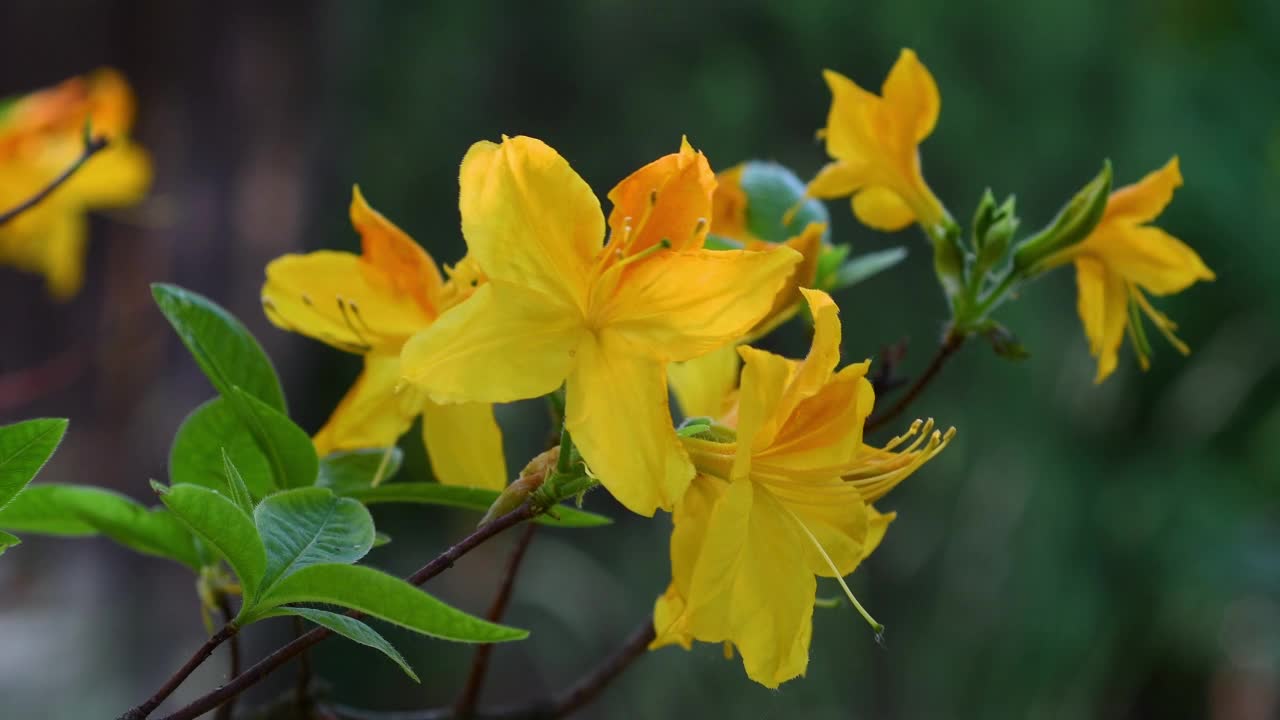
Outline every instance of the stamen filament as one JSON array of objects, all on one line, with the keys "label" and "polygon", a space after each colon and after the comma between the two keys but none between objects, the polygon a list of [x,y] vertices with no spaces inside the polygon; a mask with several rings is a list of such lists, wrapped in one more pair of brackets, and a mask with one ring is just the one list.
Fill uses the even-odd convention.
[{"label": "stamen filament", "polygon": [[371,487],[378,487],[385,478],[387,469],[389,465],[390,459],[394,451],[396,446],[393,444],[386,448],[379,465],[371,482]]},{"label": "stamen filament", "polygon": [[873,630],[876,636],[877,643],[882,643],[885,626],[874,619],[856,598],[844,580],[838,568],[815,536],[800,519],[797,515],[783,504],[779,503],[787,512],[807,536],[827,564],[849,601]]}]

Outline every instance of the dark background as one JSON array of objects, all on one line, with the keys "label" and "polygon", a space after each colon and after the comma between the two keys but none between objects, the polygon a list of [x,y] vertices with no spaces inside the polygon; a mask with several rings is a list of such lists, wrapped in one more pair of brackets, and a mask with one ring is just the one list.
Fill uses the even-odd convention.
[{"label": "dark background", "polygon": [[[902,46],[916,48],[942,88],[942,119],[922,151],[929,182],[958,218],[967,218],[984,187],[1017,194],[1025,225],[1035,228],[1109,156],[1123,185],[1180,154],[1186,183],[1159,224],[1196,247],[1220,279],[1161,302],[1195,352],[1186,360],[1158,341],[1153,371],[1141,374],[1126,347],[1116,376],[1096,388],[1068,271],[1052,274],[999,314],[1034,354],[1012,365],[974,343],[912,409],[961,429],[950,449],[880,505],[900,513],[881,549],[851,579],[856,593],[889,629],[884,650],[850,609],[817,611],[809,676],[771,692],[754,685],[714,646],[664,650],[639,662],[584,717],[901,718],[1280,718],[1280,238],[1280,5],[1263,0],[951,2],[353,3],[5,2],[0,8],[0,95],[26,91],[106,63],[122,68],[139,93],[138,137],[155,154],[156,186],[145,206],[96,219],[85,290],[68,305],[49,301],[38,278],[0,268],[0,422],[44,415],[71,417],[69,436],[42,479],[97,484],[146,498],[148,478],[164,478],[168,443],[180,420],[212,392],[151,305],[148,282],[169,280],[207,294],[236,312],[260,337],[282,372],[295,417],[315,430],[357,372],[357,359],[269,327],[257,305],[263,265],[285,251],[357,247],[345,215],[352,182],[444,263],[459,258],[456,168],[470,142],[521,132],[547,140],[603,195],[622,176],[689,138],[721,169],[749,157],[780,160],[809,177],[825,160],[812,132],[823,124],[829,98],[818,71],[831,66],[875,90]],[[191,578],[178,566],[132,555],[105,542],[28,539],[0,561],[0,717],[69,719],[111,717],[149,693],[202,639]],[[533,546],[508,620],[533,630],[531,641],[499,649],[486,697],[493,702],[535,698],[564,685],[616,645],[668,583],[667,522],[629,517],[599,492],[588,503],[620,521],[602,531],[542,531]],[[909,338],[908,374],[923,368],[945,316],[919,233],[875,234],[834,203],[834,237],[861,252],[907,243],[913,255],[891,273],[839,294],[848,360],[874,356],[883,345]],[[385,710],[449,702],[466,671],[467,648],[387,631],[425,680],[416,687],[374,652],[338,641],[320,646],[315,659],[338,701]],[[395,542],[369,559],[390,571],[411,571],[476,521],[462,512],[403,506],[374,513]],[[430,585],[431,591],[476,613],[486,608],[512,536],[483,547]],[[539,406],[523,404],[502,410],[513,469],[540,445],[546,428]],[[288,631],[269,622],[248,632],[246,653],[258,658]],[[219,681],[226,669],[216,657],[175,696],[188,699]],[[408,478],[427,474],[416,434],[406,438]],[[249,697],[267,701],[291,682],[291,668]],[[775,346],[803,353],[804,328],[788,327]]]}]

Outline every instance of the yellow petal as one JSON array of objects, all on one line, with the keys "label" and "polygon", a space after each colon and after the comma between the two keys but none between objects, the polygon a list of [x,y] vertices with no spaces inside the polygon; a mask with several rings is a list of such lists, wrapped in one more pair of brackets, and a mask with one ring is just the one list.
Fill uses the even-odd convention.
[{"label": "yellow petal", "polygon": [[1179,292],[1199,280],[1212,280],[1215,276],[1196,252],[1184,243],[1161,229],[1151,226],[1136,226],[1114,223],[1107,226],[1100,226],[1083,245],[1083,251],[1096,256],[1114,272],[1154,294],[1163,295]]},{"label": "yellow petal", "polygon": [[880,513],[872,505],[867,505],[868,519],[868,533],[864,545],[864,559],[871,554],[878,548],[884,537],[891,522],[896,519],[896,512]]},{"label": "yellow petal", "polygon": [[847,368],[785,414],[778,412],[775,417],[780,426],[767,446],[757,446],[752,459],[754,474],[770,477],[821,480],[838,478],[854,463],[862,446],[862,426],[871,410],[871,403],[864,400],[871,394],[870,384],[864,376],[868,364],[862,363]]},{"label": "yellow petal", "polygon": [[794,371],[796,363],[771,353],[749,347],[740,347],[738,351],[743,361],[743,367],[737,405],[737,450],[730,479],[737,481],[747,479],[751,469],[751,461],[754,449],[765,447],[772,441],[777,426],[776,415],[788,382]]},{"label": "yellow petal", "polygon": [[56,193],[73,197],[87,208],[108,208],[129,206],[141,201],[151,184],[152,168],[149,154],[139,146],[126,140],[121,139],[112,143],[89,160]]},{"label": "yellow petal", "polygon": [[350,253],[331,251],[318,251],[304,255],[285,255],[271,262],[266,269],[266,282],[261,293],[268,320],[282,329],[303,334],[348,352],[363,353],[376,350],[388,354],[395,354],[407,339],[431,322],[432,317],[413,296],[390,285],[386,274]]},{"label": "yellow petal", "polygon": [[746,225],[748,199],[741,185],[741,179],[745,165],[739,164],[716,174],[716,185],[712,203],[711,232],[720,236],[742,241],[753,238]]},{"label": "yellow petal", "polygon": [[460,207],[463,233],[470,252],[490,279],[509,282],[559,299],[565,306],[585,308],[588,275],[603,241],[604,221],[598,201],[590,188],[559,154],[541,141],[526,137],[504,139],[503,143],[479,142],[473,145],[462,161],[460,180]]},{"label": "yellow petal", "polygon": [[448,311],[405,344],[401,357],[403,378],[427,393],[434,402],[506,402],[540,396],[557,389],[568,375],[584,331],[560,301],[528,289],[503,282],[491,282],[480,287],[470,298]]},{"label": "yellow petal", "polygon": [[903,48],[898,59],[888,75],[882,87],[882,95],[886,105],[893,114],[899,127],[905,130],[904,143],[917,144],[925,139],[934,129],[940,110],[940,95],[934,78],[912,50]]},{"label": "yellow petal", "polygon": [[857,85],[854,81],[839,73],[831,70],[824,70],[823,75],[832,95],[825,137],[828,155],[839,160],[858,162],[866,162],[873,130],[874,118],[878,113],[881,99]]},{"label": "yellow petal", "polygon": [[634,345],[645,349],[664,361],[684,360],[699,356],[738,339],[764,318],[801,256],[790,248],[779,246],[765,252],[696,250],[681,252],[660,252],[654,257],[626,268],[612,267],[610,276],[623,271],[611,295],[593,299],[592,316],[597,326],[607,326],[626,336]]},{"label": "yellow petal", "polygon": [[863,188],[853,196],[852,205],[854,213],[861,222],[872,228],[887,232],[899,231],[916,221],[916,214],[897,192],[884,186],[869,186]]},{"label": "yellow petal", "polygon": [[801,293],[808,304],[814,325],[814,330],[810,349],[805,359],[797,368],[783,396],[776,413],[784,421],[802,401],[814,395],[826,384],[839,361],[842,337],[841,324],[838,316],[839,308],[828,294],[820,290],[802,289]]},{"label": "yellow petal", "polygon": [[719,417],[725,410],[730,394],[736,386],[739,372],[739,357],[733,344],[728,344],[703,356],[686,361],[669,364],[668,375],[672,390],[679,403],[681,411],[685,417]]},{"label": "yellow petal", "polygon": [[82,212],[72,210],[60,212],[47,227],[44,234],[29,239],[43,247],[44,271],[48,290],[55,299],[62,301],[68,300],[80,290],[83,280],[88,230],[87,219]]},{"label": "yellow petal", "polygon": [[854,193],[871,180],[866,163],[860,161],[838,160],[824,166],[813,180],[807,185],[805,193],[810,197],[824,199],[846,197]]},{"label": "yellow petal", "polygon": [[695,471],[673,428],[667,401],[666,363],[644,356],[617,334],[606,330],[590,337],[578,347],[574,367],[567,382],[566,413],[565,423],[590,470],[620,503],[640,515],[651,516],[658,507],[669,510],[684,493]]},{"label": "yellow petal", "polygon": [[1148,174],[1138,182],[1115,191],[1108,199],[1102,223],[1112,220],[1123,220],[1134,223],[1148,222],[1156,218],[1171,201],[1174,191],[1183,184],[1178,157],[1174,156],[1161,168]]},{"label": "yellow petal", "polygon": [[439,405],[428,401],[423,408],[423,436],[434,475],[443,484],[502,490],[508,481],[501,431],[494,417],[493,406],[487,403],[466,403]]},{"label": "yellow petal", "polygon": [[651,650],[674,644],[679,645],[686,650],[691,649],[693,636],[689,633],[685,619],[685,601],[672,582],[664,594],[656,601],[653,615],[655,631],[655,639],[648,645]]},{"label": "yellow petal", "polygon": [[[136,104],[133,91],[122,74],[113,68],[100,68],[85,76],[88,91],[89,109],[94,133],[115,138],[129,131],[133,123]],[[79,131],[81,126],[77,125],[75,129]]]},{"label": "yellow petal", "polygon": [[[790,511],[796,521],[802,523],[818,542],[841,576],[851,574],[867,554],[866,550],[871,518],[867,506],[855,487],[837,477],[827,483],[809,485],[803,488],[789,488],[773,484],[766,485],[768,493]],[[807,572],[823,577],[834,577],[831,566],[810,540],[801,545]]]},{"label": "yellow petal", "polygon": [[[799,253],[802,259],[788,277],[783,288],[775,298],[773,306],[763,320],[750,330],[746,339],[747,342],[764,336],[794,316],[798,310],[803,299],[801,288],[811,288],[816,277],[818,262],[823,245],[822,237],[826,230],[826,223],[810,222],[800,234],[788,239],[784,244]],[[747,249],[752,250],[768,249],[770,245],[762,241],[749,242]]]},{"label": "yellow petal", "polygon": [[434,318],[441,310],[438,302],[442,281],[438,267],[429,254],[406,233],[370,206],[355,185],[349,211],[351,223],[361,236],[362,260],[381,276],[380,281],[396,296],[410,296],[417,302],[428,316]]},{"label": "yellow petal", "polygon": [[312,439],[318,453],[322,456],[335,451],[393,446],[409,428],[418,410],[398,397],[395,388],[399,381],[399,359],[395,355],[372,354],[365,356],[364,369],[335,409],[326,423]]},{"label": "yellow petal", "polygon": [[1117,363],[1118,351],[1123,339],[1128,316],[1128,295],[1123,278],[1107,271],[1104,265],[1097,260],[1086,256],[1076,258],[1078,297],[1078,309],[1091,352],[1099,361],[1095,382],[1102,383],[1114,370]]},{"label": "yellow petal", "polygon": [[716,179],[704,155],[695,151],[685,140],[680,151],[660,158],[639,169],[618,184],[607,196],[614,206],[609,216],[611,239],[610,249],[618,249],[629,255],[642,252],[666,239],[675,250],[700,248],[709,229],[712,215],[712,196],[716,187]]},{"label": "yellow petal", "polygon": [[678,528],[683,522],[705,525],[686,597],[687,626],[692,637],[709,642],[732,641],[741,655],[749,678],[769,688],[803,674],[807,666],[816,582],[803,559],[802,540],[792,518],[769,493],[748,482],[734,482],[723,488],[708,514],[680,513],[675,519]]}]

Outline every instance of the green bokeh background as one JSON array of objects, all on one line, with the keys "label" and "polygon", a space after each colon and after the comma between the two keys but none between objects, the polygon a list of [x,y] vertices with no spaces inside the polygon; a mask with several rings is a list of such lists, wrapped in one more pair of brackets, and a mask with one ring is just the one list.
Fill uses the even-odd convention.
[{"label": "green bokeh background", "polygon": [[[942,118],[921,151],[929,183],[958,218],[968,218],[983,189],[1016,194],[1025,229],[1036,228],[1109,157],[1124,185],[1179,154],[1186,183],[1158,223],[1199,251],[1219,279],[1160,302],[1195,352],[1185,359],[1155,337],[1154,369],[1142,374],[1127,347],[1115,377],[1096,387],[1068,270],[1051,274],[997,314],[1033,353],[1025,363],[1003,361],[977,342],[966,348],[911,410],[960,429],[950,449],[880,504],[899,513],[881,549],[851,578],[855,593],[889,629],[882,649],[852,609],[817,610],[809,675],[772,692],[754,685],[714,646],[663,650],[638,662],[583,718],[1280,718],[1280,258],[1280,5],[1266,0],[1106,2],[611,2],[226,4],[201,8],[155,3],[8,3],[0,12],[0,91],[21,91],[106,62],[122,67],[138,84],[140,137],[156,154],[157,186],[146,221],[113,218],[98,223],[86,292],[68,307],[45,301],[38,280],[0,271],[0,298],[17,310],[1,322],[4,370],[30,365],[87,336],[97,358],[89,375],[0,416],[70,415],[73,432],[45,479],[106,484],[144,498],[147,477],[163,477],[167,441],[180,418],[210,392],[148,305],[146,282],[168,280],[205,292],[242,315],[279,362],[296,416],[316,429],[357,372],[358,360],[271,328],[255,309],[262,265],[281,252],[358,247],[345,215],[351,183],[444,263],[460,258],[456,166],[472,141],[527,133],[555,146],[601,195],[633,169],[676,148],[683,133],[720,169],[751,157],[782,162],[807,178],[826,160],[812,133],[824,123],[829,98],[819,70],[830,66],[875,90],[902,47],[915,48],[941,86]],[[5,557],[1,580],[20,589],[0,602],[0,619],[22,631],[0,644],[4,668],[38,656],[47,668],[79,658],[76,672],[0,676],[0,693],[21,717],[107,717],[141,698],[199,642],[200,624],[183,574],[101,544],[31,540]],[[668,581],[667,520],[631,517],[599,492],[587,504],[619,520],[603,531],[539,531],[507,619],[534,631],[528,643],[499,648],[485,699],[493,704],[542,697],[594,665],[641,619]],[[860,253],[906,244],[912,253],[900,267],[840,294],[847,360],[875,357],[883,346],[908,338],[907,375],[925,366],[946,316],[919,233],[882,234],[858,225],[844,203],[832,203],[833,237]],[[371,651],[330,641],[315,656],[336,701],[380,710],[448,703],[465,673],[466,648],[388,632],[425,681],[416,687]],[[370,558],[391,571],[411,571],[475,521],[452,511],[400,507],[374,513],[396,541]],[[472,554],[430,589],[476,613],[488,605],[510,537]],[[549,428],[537,402],[502,409],[513,470],[543,445]],[[31,630],[32,609],[43,602],[90,618],[79,638]],[[768,341],[771,348],[799,355],[807,345],[804,326],[792,323]],[[408,436],[406,477],[428,474],[417,438]],[[266,628],[245,650],[262,655],[285,630]],[[183,698],[219,681],[221,667],[193,676]],[[250,698],[267,701],[291,682],[285,671]]]}]

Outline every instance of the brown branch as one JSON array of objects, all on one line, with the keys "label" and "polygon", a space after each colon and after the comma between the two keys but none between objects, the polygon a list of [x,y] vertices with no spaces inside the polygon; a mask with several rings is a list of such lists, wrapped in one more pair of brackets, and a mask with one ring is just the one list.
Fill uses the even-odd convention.
[{"label": "brown branch", "polygon": [[83,149],[80,156],[69,166],[48,184],[33,195],[16,206],[0,214],[0,227],[33,208],[45,199],[72,177],[90,158],[108,146],[110,141],[105,137],[92,138],[86,130]]},{"label": "brown branch", "polygon": [[[635,661],[646,652],[656,635],[652,617],[648,616],[628,637],[620,648],[593,671],[556,697],[553,703],[550,717],[557,718],[567,717],[591,702]],[[522,717],[504,715],[501,717]]]},{"label": "brown branch", "polygon": [[[228,678],[232,678],[240,674],[241,668],[241,657],[239,635],[235,634],[228,640],[229,660],[229,671]],[[217,596],[218,609],[226,624],[230,624],[234,617],[229,598],[224,592],[218,591]],[[233,718],[235,704],[233,700],[226,703],[218,709],[215,720],[229,720]]]},{"label": "brown branch", "polygon": [[596,698],[637,659],[643,655],[655,637],[655,630],[651,616],[647,618],[630,634],[621,647],[590,672],[565,690],[549,699],[503,708],[476,711],[468,719],[456,714],[453,708],[438,708],[418,711],[384,712],[372,711],[340,706],[330,706],[330,710],[344,720],[556,720],[567,717],[582,709]]},{"label": "brown branch", "polygon": [[[326,628],[317,627],[283,646],[223,685],[206,694],[166,717],[165,720],[192,720],[232,699],[304,651],[334,634]],[[420,585],[451,567],[455,561],[477,546],[506,529],[532,518],[536,514],[531,504],[525,503],[516,509],[492,521],[482,525],[465,538],[425,565],[407,579],[411,584]],[[121,720],[139,720],[147,716],[144,712]],[[354,619],[364,617],[364,613],[353,611],[346,614]]]},{"label": "brown branch", "polygon": [[[305,650],[299,654],[299,670],[294,692],[294,702],[297,717],[302,718],[308,717],[308,711],[311,705],[311,689],[313,674],[309,652]],[[306,631],[302,618],[293,615],[292,623],[295,639],[304,635]],[[234,697],[226,703],[229,704],[234,703]]]},{"label": "brown branch", "polygon": [[948,328],[935,354],[924,371],[897,401],[894,405],[868,419],[864,427],[865,433],[878,429],[895,418],[908,408],[937,375],[946,363],[964,343],[966,337]]},{"label": "brown branch", "polygon": [[236,634],[238,630],[237,626],[229,623],[208,639],[154,694],[141,704],[122,715],[118,720],[141,720],[145,718],[169,696],[173,693],[182,682],[213,653],[220,644]]},{"label": "brown branch", "polygon": [[[487,614],[487,620],[496,623],[501,621],[505,613],[512,595],[517,574],[536,530],[537,525],[529,524],[516,543],[508,561],[502,582]],[[454,706],[454,716],[458,718],[467,718],[472,715],[482,690],[491,655],[494,648],[493,644],[478,645],[475,651],[468,676]]]}]

